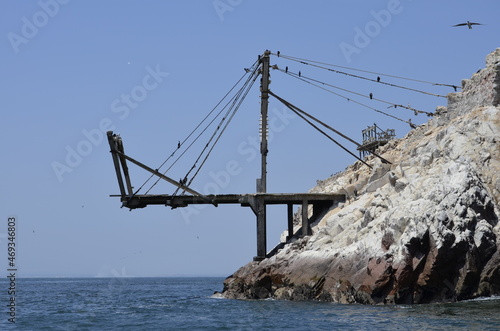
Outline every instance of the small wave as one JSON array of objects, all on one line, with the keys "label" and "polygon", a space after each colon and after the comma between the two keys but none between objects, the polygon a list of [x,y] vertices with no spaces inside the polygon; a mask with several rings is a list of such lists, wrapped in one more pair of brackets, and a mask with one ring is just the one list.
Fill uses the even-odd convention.
[{"label": "small wave", "polygon": [[218,292],[215,292],[214,294],[209,297],[209,298],[216,299],[227,299],[223,297],[222,293]]},{"label": "small wave", "polygon": [[415,307],[411,305],[395,305],[394,308],[397,309],[412,309]]},{"label": "small wave", "polygon": [[480,297],[472,299],[464,300],[459,302],[472,302],[489,301],[495,301],[500,300],[500,296],[492,296],[490,297]]}]

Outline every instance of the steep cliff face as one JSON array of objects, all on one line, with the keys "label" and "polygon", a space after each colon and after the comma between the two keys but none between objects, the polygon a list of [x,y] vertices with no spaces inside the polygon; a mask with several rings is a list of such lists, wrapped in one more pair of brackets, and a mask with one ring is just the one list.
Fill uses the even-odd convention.
[{"label": "steep cliff face", "polygon": [[413,130],[405,137],[382,147],[379,153],[393,165],[384,164],[375,158],[368,158],[373,170],[358,162],[347,168],[344,172],[320,182],[310,192],[345,192],[349,197],[348,202],[328,211],[321,220],[312,225],[313,235],[294,239],[272,257],[259,262],[250,262],[225,280],[223,296],[227,298],[272,298],[292,300],[319,300],[346,303],[423,303],[460,300],[481,296],[500,295],[500,141],[500,48],[486,57],[486,68],[462,82],[462,92],[449,94],[447,107],[438,107],[435,116],[427,123]]}]

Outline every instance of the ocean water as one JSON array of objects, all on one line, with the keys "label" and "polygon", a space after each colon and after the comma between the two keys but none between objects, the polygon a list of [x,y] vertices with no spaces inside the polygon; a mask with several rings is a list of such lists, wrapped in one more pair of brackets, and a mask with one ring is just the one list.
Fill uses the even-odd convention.
[{"label": "ocean water", "polygon": [[16,324],[8,322],[8,305],[7,284],[4,280],[0,284],[6,289],[1,291],[1,311],[0,330],[284,330],[500,330],[500,298],[493,298],[446,304],[379,306],[347,305],[313,302],[293,302],[269,300],[260,301],[248,300],[231,300],[212,298],[213,291],[222,291],[223,278],[83,278],[47,279],[18,279],[16,298]]}]

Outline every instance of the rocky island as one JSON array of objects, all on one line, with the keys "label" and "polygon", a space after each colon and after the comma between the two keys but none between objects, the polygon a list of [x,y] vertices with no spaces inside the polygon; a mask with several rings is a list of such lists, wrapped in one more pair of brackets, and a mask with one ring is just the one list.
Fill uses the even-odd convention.
[{"label": "rocky island", "polygon": [[259,262],[250,262],[225,280],[222,296],[226,298],[251,299],[317,300],[341,303],[383,304],[409,304],[456,301],[483,296],[500,295],[500,158],[500,47],[486,57],[486,67],[462,82],[462,91],[448,94],[448,107],[438,107],[433,117],[426,123],[409,132],[404,138],[393,140],[378,150],[378,154],[392,163],[387,164],[372,156],[366,158],[372,169],[357,161],[343,172],[321,181],[309,192],[314,193],[346,193],[348,202],[333,207],[312,225],[312,235],[292,238],[276,254]]}]

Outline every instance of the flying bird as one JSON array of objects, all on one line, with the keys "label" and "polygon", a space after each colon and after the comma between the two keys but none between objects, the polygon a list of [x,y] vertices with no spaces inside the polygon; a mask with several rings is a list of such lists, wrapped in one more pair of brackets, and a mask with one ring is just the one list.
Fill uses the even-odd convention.
[{"label": "flying bird", "polygon": [[469,29],[472,29],[472,25],[485,25],[480,23],[475,23],[468,21],[466,23],[462,23],[454,25],[453,26],[453,27],[464,26],[468,26]]}]

